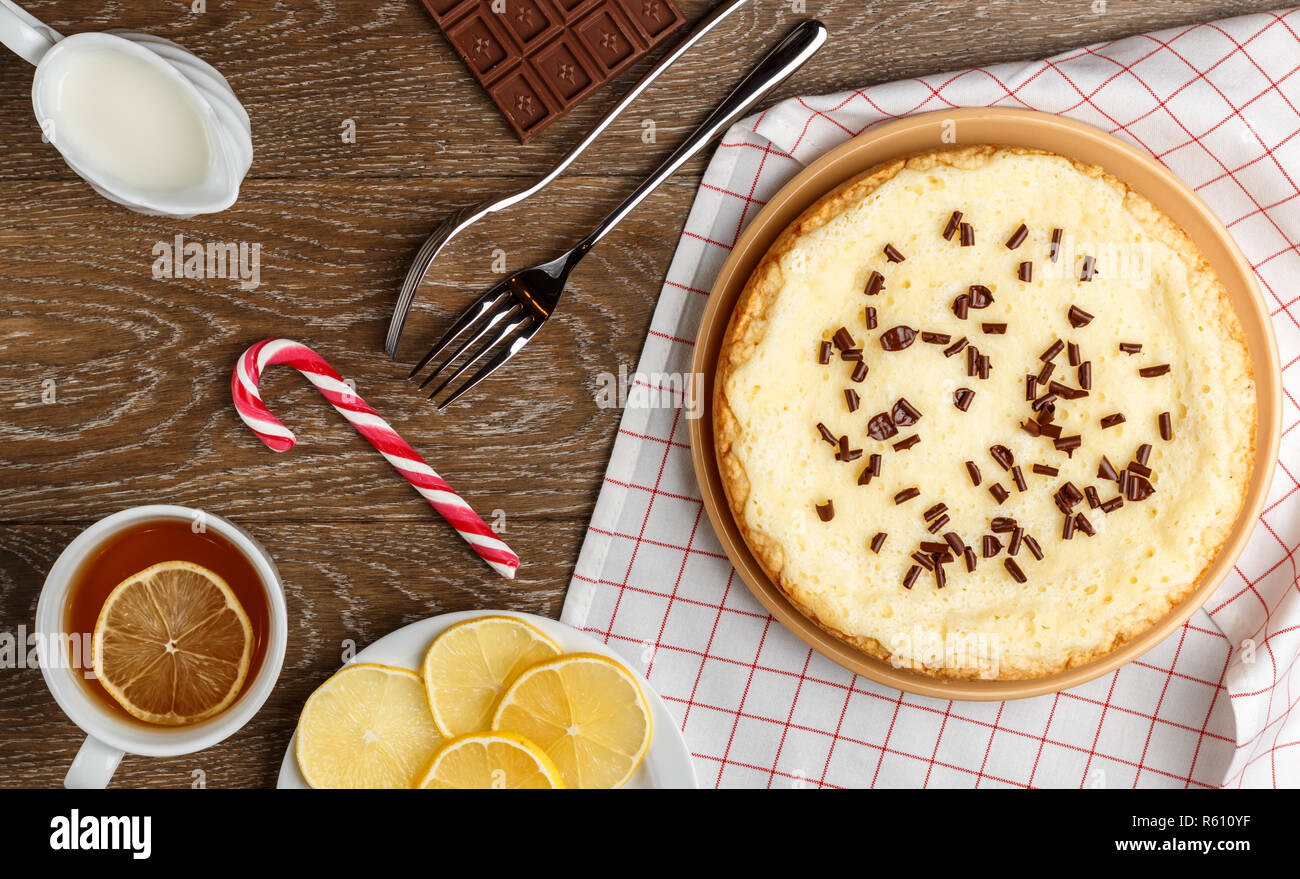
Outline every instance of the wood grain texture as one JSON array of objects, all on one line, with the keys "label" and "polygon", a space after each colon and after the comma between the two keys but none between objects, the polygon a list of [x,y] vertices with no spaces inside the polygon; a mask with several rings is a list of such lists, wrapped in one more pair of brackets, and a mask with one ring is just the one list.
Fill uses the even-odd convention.
[{"label": "wood grain texture", "polygon": [[[138,216],[102,201],[68,171],[31,122],[29,66],[6,53],[0,66],[0,365],[0,630],[31,626],[43,576],[69,539],[95,519],[132,504],[173,502],[202,507],[246,526],[269,548],[285,578],[291,621],[289,654],[276,692],[250,726],[217,748],[174,760],[125,759],[114,786],[188,787],[198,769],[211,787],[272,785],[303,699],[339,665],[347,639],[362,647],[402,624],[449,610],[505,607],[557,616],[614,437],[619,414],[594,402],[599,375],[634,363],[706,156],[698,158],[640,207],[575,273],[560,313],[506,371],[440,417],[403,377],[428,340],[491,281],[498,249],[516,267],[566,247],[652,168],[796,19],[815,15],[831,28],[832,41],[773,99],[1042,55],[1089,42],[1272,7],[1269,2],[1108,2],[1100,14],[1089,0],[1032,0],[893,2],[756,0],[648,91],[560,183],[519,208],[491,218],[451,245],[420,297],[397,364],[382,357],[383,332],[407,262],[435,221],[451,207],[510,191],[548,168],[652,61],[642,62],[526,148],[520,147],[414,0],[237,3],[209,0],[202,14],[183,1],[31,0],[26,8],[66,34],[115,26],[150,31],[193,49],[225,73],[252,117],[255,160],[238,204],[221,215],[182,222]],[[278,456],[256,442],[229,405],[229,370],[247,344],[275,334],[313,345],[484,514],[504,511],[508,540],[525,560],[517,582],[501,581],[465,550],[442,522],[291,369],[272,369],[262,383],[269,407],[300,435],[298,447]],[[82,735],[58,710],[35,668],[0,669],[0,785],[58,785]],[[154,280],[152,247],[180,233],[194,241],[242,241],[261,245],[261,284],[245,291],[233,280]],[[699,18],[711,0],[679,0],[690,19]],[[655,119],[659,143],[642,143],[642,122]],[[357,143],[342,143],[341,127],[350,118],[357,126]]]}]

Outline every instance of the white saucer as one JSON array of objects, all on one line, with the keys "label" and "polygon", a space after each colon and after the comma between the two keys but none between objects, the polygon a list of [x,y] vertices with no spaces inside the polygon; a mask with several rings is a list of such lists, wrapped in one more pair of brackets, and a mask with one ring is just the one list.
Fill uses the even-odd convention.
[{"label": "white saucer", "polygon": [[[589,652],[611,657],[627,667],[626,661],[604,644],[587,634],[551,619],[530,614],[507,611],[466,611],[447,614],[415,622],[389,634],[357,653],[349,664],[363,662],[384,664],[419,671],[426,651],[433,638],[450,626],[467,619],[491,615],[513,616],[529,622],[550,637],[566,652]],[[696,788],[698,784],[690,751],[675,720],[659,697],[635,670],[650,707],[653,719],[653,738],[643,763],[626,787],[631,788]],[[284,756],[277,784],[277,788],[304,789],[309,788],[296,762],[296,730]]]}]

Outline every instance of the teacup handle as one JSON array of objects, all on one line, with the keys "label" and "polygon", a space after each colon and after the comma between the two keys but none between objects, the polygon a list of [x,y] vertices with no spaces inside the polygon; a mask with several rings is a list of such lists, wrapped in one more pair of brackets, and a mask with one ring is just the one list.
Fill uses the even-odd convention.
[{"label": "teacup handle", "polygon": [[62,39],[62,35],[38,20],[10,0],[0,0],[0,41],[12,51],[33,65],[37,65],[45,54],[58,41]]},{"label": "teacup handle", "polygon": [[70,789],[102,789],[106,787],[124,755],[123,751],[112,747],[91,736],[87,736],[65,777],[64,786]]}]

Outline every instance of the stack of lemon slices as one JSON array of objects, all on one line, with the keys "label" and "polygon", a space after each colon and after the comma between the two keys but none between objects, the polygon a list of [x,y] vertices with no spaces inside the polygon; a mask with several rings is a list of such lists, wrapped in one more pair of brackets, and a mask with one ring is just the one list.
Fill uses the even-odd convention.
[{"label": "stack of lemon slices", "polygon": [[438,635],[427,650],[421,672],[373,664],[350,664],[314,691],[304,707],[297,730],[297,761],[311,787],[522,788],[607,788],[625,785],[643,760],[651,740],[652,722],[648,704],[633,674],[616,661],[593,653],[564,653],[548,636],[520,618],[484,615],[455,624]]}]

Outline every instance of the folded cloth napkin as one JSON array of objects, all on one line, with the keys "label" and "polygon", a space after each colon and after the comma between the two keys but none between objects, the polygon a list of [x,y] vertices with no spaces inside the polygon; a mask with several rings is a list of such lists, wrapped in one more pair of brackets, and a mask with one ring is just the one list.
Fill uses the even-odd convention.
[{"label": "folded cloth napkin", "polygon": [[[1294,555],[1300,543],[1300,403],[1300,296],[1292,285],[1300,273],[1300,110],[1300,13],[1294,11],[1241,17],[1089,46],[1031,64],[1009,64],[876,86],[830,96],[791,99],[731,129],[707,169],[664,286],[627,400],[610,463],[563,610],[563,621],[601,637],[643,672],[675,713],[694,755],[701,784],[716,786],[1300,786],[1300,580]],[[852,674],[811,651],[765,612],[735,574],[708,525],[693,475],[688,442],[689,405],[664,405],[683,387],[702,310],[717,271],[742,229],[769,198],[807,163],[878,122],[951,106],[1020,106],[1060,114],[1095,125],[1150,152],[1200,195],[1228,227],[1255,269],[1278,335],[1286,398],[1280,459],[1264,514],[1237,566],[1200,612],[1160,646],[1103,678],[1059,694],[1002,703],[955,702],[904,694]]]}]

